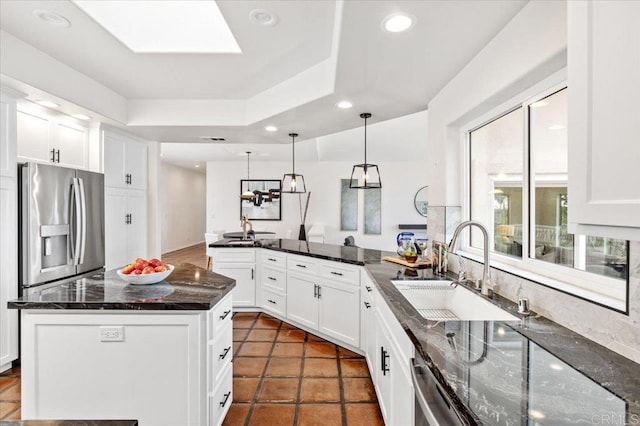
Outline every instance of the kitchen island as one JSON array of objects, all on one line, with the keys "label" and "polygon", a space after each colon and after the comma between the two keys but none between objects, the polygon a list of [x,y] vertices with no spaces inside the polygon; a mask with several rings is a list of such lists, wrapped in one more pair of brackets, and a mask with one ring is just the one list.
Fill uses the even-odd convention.
[{"label": "kitchen island", "polygon": [[[411,342],[417,366],[417,385],[428,387],[429,374],[437,381],[438,392],[432,392],[433,399],[444,399],[460,424],[476,425],[565,424],[640,424],[640,365],[539,315],[518,316],[516,304],[498,295],[488,301],[518,317],[518,321],[470,321],[454,320],[436,321],[425,319],[393,284],[391,280],[440,280],[454,278],[435,274],[430,270],[414,270],[383,261],[384,256],[394,254],[382,251],[293,240],[259,240],[253,249],[260,252],[256,257],[268,262],[262,265],[258,262],[257,274],[268,279],[262,279],[263,289],[270,276],[261,271],[280,262],[289,274],[289,266],[297,266],[300,256],[361,267],[360,350],[367,357],[383,414],[388,424],[410,424],[394,421],[413,409],[397,391],[412,385],[410,380],[395,388],[387,382],[390,375],[395,380],[399,369],[413,370],[412,360],[401,347],[403,338]],[[249,247],[236,245],[228,240],[222,240],[209,245],[218,249],[246,252]],[[289,280],[281,286],[286,289],[287,309],[294,280]],[[287,322],[292,318],[288,309],[278,316]],[[388,354],[394,339],[400,350]],[[283,261],[275,254],[287,256]],[[452,421],[440,424],[459,424]],[[396,391],[389,392],[389,385]],[[391,370],[388,364],[391,355]]]},{"label": "kitchen island", "polygon": [[141,425],[183,425],[220,424],[232,401],[232,375],[231,371],[232,345],[232,290],[236,284],[233,280],[190,264],[181,264],[165,281],[151,285],[127,285],[112,271],[33,290],[19,299],[9,302],[9,308],[21,310],[22,419],[138,419]]}]

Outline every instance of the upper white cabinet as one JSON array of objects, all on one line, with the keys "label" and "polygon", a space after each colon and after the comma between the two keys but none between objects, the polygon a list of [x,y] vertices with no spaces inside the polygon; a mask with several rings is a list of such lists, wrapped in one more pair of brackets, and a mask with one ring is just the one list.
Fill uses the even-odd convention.
[{"label": "upper white cabinet", "polygon": [[29,161],[47,163],[71,168],[88,169],[89,161],[89,129],[79,125],[72,120],[46,113],[34,107],[24,106],[17,111],[17,156],[22,161]]},{"label": "upper white cabinet", "polygon": [[640,1],[569,1],[568,6],[568,68],[569,90],[568,97],[569,183],[569,230],[574,233],[634,240],[640,240],[640,126],[638,102],[640,93]]},{"label": "upper white cabinet", "polygon": [[146,143],[119,132],[109,129],[102,132],[103,138],[104,154],[105,186],[139,190],[146,189],[147,185],[147,147]]}]

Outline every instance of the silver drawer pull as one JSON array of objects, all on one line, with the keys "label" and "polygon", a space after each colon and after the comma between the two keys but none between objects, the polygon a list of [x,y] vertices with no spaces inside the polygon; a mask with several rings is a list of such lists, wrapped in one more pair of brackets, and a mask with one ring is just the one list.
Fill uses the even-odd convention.
[{"label": "silver drawer pull", "polygon": [[268,258],[269,261],[275,262],[278,261],[274,258]]},{"label": "silver drawer pull", "polygon": [[365,287],[367,291],[367,292],[371,292],[372,290],[373,289],[369,286],[365,286]]},{"label": "silver drawer pull", "polygon": [[225,359],[225,358],[229,352],[231,348],[231,346],[230,346],[224,350],[222,354],[219,355],[219,357],[221,360]]},{"label": "silver drawer pull", "polygon": [[273,277],[269,277],[271,276],[267,277],[268,279],[273,281],[277,281],[277,279]]},{"label": "silver drawer pull", "polygon": [[219,316],[220,320],[224,320],[231,312],[231,310],[226,310],[228,311],[224,311],[223,315],[221,315]]},{"label": "silver drawer pull", "polygon": [[303,268],[307,268],[307,267],[306,265],[296,264],[297,267]]},{"label": "silver drawer pull", "polygon": [[343,274],[339,272],[331,271],[331,274],[339,276],[343,276]]},{"label": "silver drawer pull", "polygon": [[220,402],[220,407],[224,407],[226,404],[231,394],[231,391],[227,392],[229,393],[224,394],[224,398],[222,402]]},{"label": "silver drawer pull", "polygon": [[368,309],[372,306],[371,305],[369,302],[364,302],[365,307]]},{"label": "silver drawer pull", "polygon": [[268,299],[267,301],[270,303],[275,304],[277,304],[274,300]]}]

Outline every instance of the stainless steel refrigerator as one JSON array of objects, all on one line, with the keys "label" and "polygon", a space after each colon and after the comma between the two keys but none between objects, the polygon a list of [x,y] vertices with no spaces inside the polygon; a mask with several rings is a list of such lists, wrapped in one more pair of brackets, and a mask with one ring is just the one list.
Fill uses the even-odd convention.
[{"label": "stainless steel refrigerator", "polygon": [[87,274],[102,269],[105,263],[104,206],[104,174],[34,163],[19,164],[19,219],[20,224],[19,237],[19,282],[21,291],[27,288]]}]

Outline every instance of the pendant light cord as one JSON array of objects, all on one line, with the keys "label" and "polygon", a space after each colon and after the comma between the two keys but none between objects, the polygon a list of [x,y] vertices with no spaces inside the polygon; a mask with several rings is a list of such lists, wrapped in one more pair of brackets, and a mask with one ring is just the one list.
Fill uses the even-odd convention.
[{"label": "pendant light cord", "polygon": [[295,179],[295,136],[292,136],[292,170],[293,176]]},{"label": "pendant light cord", "polygon": [[250,180],[250,174],[249,157],[251,152],[246,152],[247,154],[247,180]]},{"label": "pendant light cord", "polygon": [[[367,164],[367,118],[368,118],[365,114],[364,121],[364,163]],[[365,173],[366,171],[366,165],[365,167]]]}]

